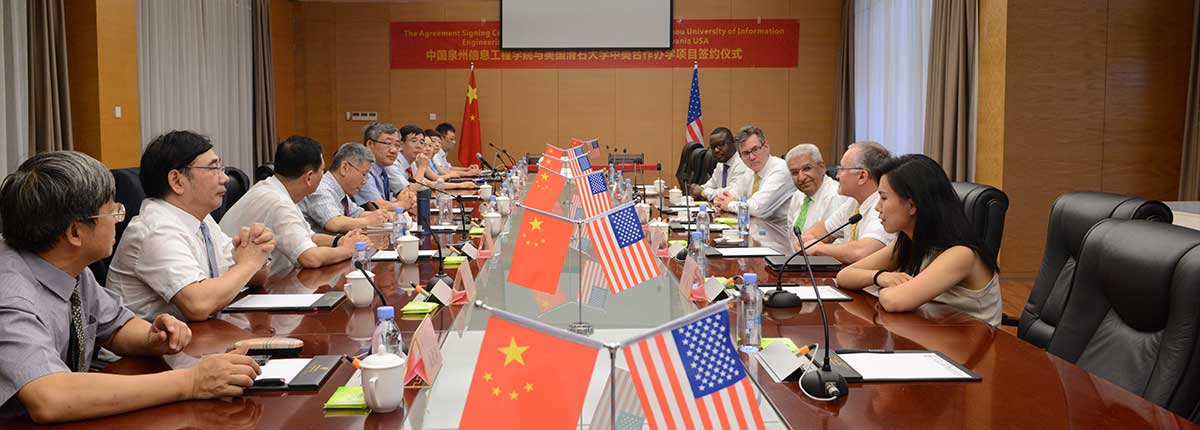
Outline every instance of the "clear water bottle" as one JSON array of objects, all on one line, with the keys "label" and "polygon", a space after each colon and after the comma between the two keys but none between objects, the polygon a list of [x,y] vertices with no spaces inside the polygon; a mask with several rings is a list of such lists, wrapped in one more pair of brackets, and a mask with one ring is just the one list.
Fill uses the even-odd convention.
[{"label": "clear water bottle", "polygon": [[439,213],[439,224],[444,225],[450,225],[454,224],[454,216],[452,206],[452,199],[449,195],[445,194],[446,185],[443,179],[439,178],[435,184],[435,188],[442,192],[437,192],[436,202]]},{"label": "clear water bottle", "polygon": [[750,230],[750,216],[746,198],[742,197],[738,206],[737,217],[739,236],[745,241],[749,238]]},{"label": "clear water bottle", "polygon": [[702,288],[704,280],[708,275],[707,258],[705,252],[706,243],[698,231],[691,232],[691,240],[688,249],[688,256],[696,263],[701,275],[698,284],[694,284],[691,288]]},{"label": "clear water bottle", "polygon": [[701,203],[695,219],[696,230],[705,241],[710,237],[710,229],[711,217],[708,211],[707,203]]},{"label": "clear water bottle", "polygon": [[744,273],[740,292],[738,328],[739,344],[739,350],[746,352],[759,352],[761,345],[761,335],[763,296],[757,285],[757,273]]},{"label": "clear water bottle", "polygon": [[394,318],[395,312],[393,306],[382,306],[377,309],[377,325],[372,336],[372,345],[371,350],[372,354],[394,354],[403,358],[405,356],[402,345],[402,335]]},{"label": "clear water bottle", "polygon": [[625,201],[628,202],[633,200],[634,192],[634,187],[632,183],[632,178],[626,178],[624,184],[623,190],[625,197]]},{"label": "clear water bottle", "polygon": [[353,256],[353,261],[352,263],[356,268],[361,267],[366,267],[367,261],[367,243],[362,241],[355,243],[355,250]]},{"label": "clear water bottle", "polygon": [[480,214],[483,214],[497,211],[498,205],[497,200],[497,196],[494,195],[490,197],[489,202],[483,205],[480,209]]},{"label": "clear water bottle", "polygon": [[611,186],[615,183],[617,172],[613,163],[609,163],[606,173],[606,177],[608,178],[609,184]]},{"label": "clear water bottle", "polygon": [[408,227],[407,218],[402,208],[395,208],[395,218],[392,224],[391,244],[396,244],[400,237],[408,234]]}]

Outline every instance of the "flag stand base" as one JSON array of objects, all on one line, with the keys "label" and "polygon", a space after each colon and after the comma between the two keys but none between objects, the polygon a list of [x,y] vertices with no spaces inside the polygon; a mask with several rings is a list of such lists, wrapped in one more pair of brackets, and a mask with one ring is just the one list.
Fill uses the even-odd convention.
[{"label": "flag stand base", "polygon": [[591,336],[594,332],[594,328],[592,324],[587,322],[580,321],[572,323],[568,326],[569,331],[578,334],[586,336]]}]

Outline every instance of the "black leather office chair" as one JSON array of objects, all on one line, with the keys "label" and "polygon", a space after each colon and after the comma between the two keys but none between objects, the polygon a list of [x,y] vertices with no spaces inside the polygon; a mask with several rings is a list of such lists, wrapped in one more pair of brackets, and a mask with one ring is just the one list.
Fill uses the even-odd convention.
[{"label": "black leather office chair", "polygon": [[1057,199],[1051,211],[1045,248],[1041,265],[1018,325],[1018,336],[1038,347],[1046,348],[1062,318],[1062,312],[1075,281],[1079,256],[1085,234],[1099,221],[1107,218],[1126,219],[1141,219],[1169,223],[1173,220],[1171,210],[1163,203],[1130,196],[1096,192],[1078,192],[1064,194]]},{"label": "black leather office chair", "polygon": [[1083,240],[1074,287],[1070,293],[1062,318],[1048,346],[1047,351],[1184,417],[1192,415],[1200,396],[1200,326],[1200,250],[1200,231],[1152,221],[1106,219],[1094,225]]},{"label": "black leather office chair", "polygon": [[707,148],[699,148],[693,151],[693,172],[691,183],[696,184],[702,184],[707,182],[712,175],[716,163],[715,159]]},{"label": "black leather office chair", "polygon": [[689,183],[692,176],[691,155],[696,148],[700,148],[704,147],[700,143],[692,142],[684,146],[681,152],[680,158],[675,175],[679,186],[683,187],[685,183]]},{"label": "black leather office chair", "polygon": [[[124,205],[126,209],[126,215],[124,220],[115,226],[115,233],[114,252],[131,220],[140,213],[140,207],[142,202],[146,197],[139,175],[140,168],[112,169],[111,171],[115,181],[115,193],[114,200]],[[112,259],[112,255],[89,265],[96,279],[101,285],[105,285],[108,268]]]},{"label": "black leather office chair", "polygon": [[995,256],[999,256],[1006,214],[1009,203],[1008,197],[1003,191],[987,185],[968,182],[954,182],[952,185],[961,202],[968,220],[973,227],[984,248]]},{"label": "black leather office chair", "polygon": [[246,173],[235,167],[227,166],[225,169],[228,180],[226,184],[226,193],[224,196],[222,205],[211,213],[215,221],[219,222],[223,216],[249,189],[251,185],[250,178]]},{"label": "black leather office chair", "polygon": [[257,167],[254,172],[254,183],[264,180],[274,175],[274,167],[273,163],[266,163]]}]

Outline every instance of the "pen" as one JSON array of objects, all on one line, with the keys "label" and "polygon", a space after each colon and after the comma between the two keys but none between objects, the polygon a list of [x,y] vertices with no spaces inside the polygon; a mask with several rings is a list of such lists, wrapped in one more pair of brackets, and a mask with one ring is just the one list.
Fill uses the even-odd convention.
[{"label": "pen", "polygon": [[869,353],[881,353],[885,354],[894,353],[894,350],[880,349],[839,349],[834,351],[839,354]]}]

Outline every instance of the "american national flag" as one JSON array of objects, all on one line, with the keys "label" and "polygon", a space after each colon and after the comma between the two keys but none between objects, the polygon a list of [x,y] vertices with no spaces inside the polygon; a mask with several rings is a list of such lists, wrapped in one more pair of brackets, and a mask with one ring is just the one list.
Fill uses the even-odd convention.
[{"label": "american national flag", "polygon": [[645,240],[645,236],[634,208],[632,204],[614,210],[588,223],[587,229],[605,273],[609,290],[615,294],[660,275],[660,270],[656,264],[656,260]]},{"label": "american national flag", "polygon": [[[635,387],[628,371],[620,368],[615,368],[613,378],[606,384],[596,408],[589,429],[594,430],[642,430],[645,420]],[[615,396],[616,414],[615,427],[611,414],[613,410],[609,401],[614,379],[616,388]]]},{"label": "american national flag", "polygon": [[698,79],[698,66],[695,66],[693,72],[693,78],[690,91],[687,123],[686,127],[687,137],[687,142],[703,143],[703,129],[701,119],[702,114],[701,110],[700,91]]},{"label": "american national flag", "polygon": [[717,428],[722,429],[761,429],[765,426],[750,382],[730,338],[730,330],[725,306],[713,306],[706,317],[702,310],[691,323],[624,348],[624,353],[651,429]]},{"label": "american national flag", "polygon": [[582,177],[579,177],[574,180],[578,193],[583,211],[583,218],[591,218],[612,209],[606,182],[603,172],[594,172]]},{"label": "american national flag", "polygon": [[590,159],[586,153],[576,154],[577,150],[582,150],[584,147],[579,147],[572,151],[572,154],[568,157],[572,160],[568,163],[572,174],[574,177],[578,177],[591,171],[593,166],[590,163]]},{"label": "american national flag", "polygon": [[600,264],[593,260],[588,259],[584,261],[581,279],[584,290],[588,294],[584,304],[597,308],[604,309],[609,295],[611,294],[606,287],[605,275]]}]

